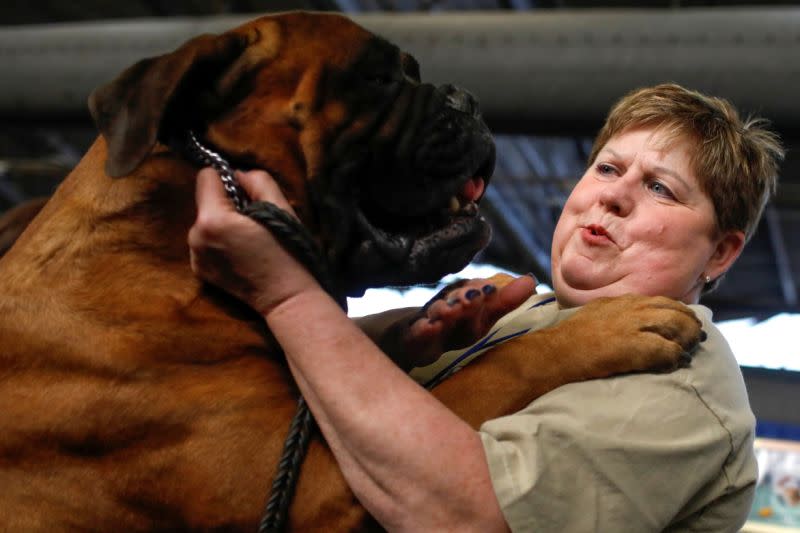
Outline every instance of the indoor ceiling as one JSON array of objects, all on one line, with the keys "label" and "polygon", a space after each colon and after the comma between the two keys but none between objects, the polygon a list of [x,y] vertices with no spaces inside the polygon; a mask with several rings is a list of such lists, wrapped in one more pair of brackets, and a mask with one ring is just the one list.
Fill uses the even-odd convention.
[{"label": "indoor ceiling", "polygon": [[[500,112],[499,98],[481,96],[489,122],[497,134],[498,158],[496,172],[484,204],[494,228],[494,240],[478,259],[515,271],[535,273],[543,282],[548,280],[550,234],[569,190],[583,172],[592,138],[603,118],[586,112],[583,120],[572,120],[567,112],[548,115],[549,96],[538,97],[517,114]],[[617,2],[506,0],[397,0],[215,1],[211,0],[103,2],[99,1],[43,2],[0,4],[0,40],[13,29],[42,28],[42,24],[119,20],[135,21],[192,16],[226,16],[292,9],[335,10],[358,16],[367,13],[413,13],[436,11],[441,18],[456,12],[514,13],[519,12],[578,14],[587,6],[648,7],[692,14],[694,9],[711,10],[747,4],[756,10],[792,2],[713,2],[707,1]],[[704,300],[720,318],[751,316],[764,317],[783,311],[797,311],[800,274],[800,180],[800,103],[766,92],[780,90],[785,80],[798,80],[798,64],[784,60],[770,68],[779,75],[752,80],[754,95],[765,94],[763,110],[772,110],[772,117],[789,151],[781,173],[781,186],[753,240],[718,291]],[[86,113],[62,114],[0,107],[0,212],[32,197],[49,194],[90,144],[96,133]],[[493,90],[513,98],[518,73],[511,69],[493,82]],[[766,44],[778,46],[800,46],[800,29],[788,35],[765,33]],[[13,60],[0,44],[0,59],[5,81],[14,80]],[[591,93],[595,88],[577,79],[572,90]],[[563,91],[551,92],[552,98],[564,97]],[[0,84],[0,100],[6,90],[4,82]],[[785,107],[769,108],[777,100]],[[725,95],[726,86],[713,86]],[[616,20],[625,12],[613,11]],[[764,61],[777,57],[765,54]],[[745,31],[740,40],[750,39]]]}]

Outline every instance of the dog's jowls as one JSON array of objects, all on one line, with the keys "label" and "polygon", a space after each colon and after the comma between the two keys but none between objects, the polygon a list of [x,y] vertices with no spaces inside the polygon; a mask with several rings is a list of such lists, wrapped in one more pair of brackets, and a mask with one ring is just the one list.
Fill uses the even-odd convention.
[{"label": "dog's jowls", "polygon": [[[233,299],[197,281],[189,267],[186,234],[194,218],[194,178],[198,169],[184,158],[177,144],[190,127],[239,166],[269,169],[325,252],[337,279],[353,295],[372,285],[429,281],[463,266],[489,239],[488,226],[468,200],[456,214],[445,209],[473,178],[490,179],[495,149],[473,99],[459,89],[421,84],[415,60],[341,16],[295,13],[261,18],[222,35],[197,37],[172,53],[138,62],[92,95],[90,106],[101,136],[0,263],[0,529],[11,531],[105,531],[256,530],[298,393],[260,318]],[[538,332],[498,348],[435,389],[433,393],[473,425],[520,408],[539,395],[566,382],[676,364],[684,348],[697,340],[697,328],[678,334],[687,320],[681,309],[644,298],[636,303],[598,302],[590,313],[581,312],[552,330]],[[322,439],[312,441],[290,515],[290,527],[299,531],[345,531],[369,526],[369,519],[354,499]],[[664,331],[655,351],[652,331]]]}]

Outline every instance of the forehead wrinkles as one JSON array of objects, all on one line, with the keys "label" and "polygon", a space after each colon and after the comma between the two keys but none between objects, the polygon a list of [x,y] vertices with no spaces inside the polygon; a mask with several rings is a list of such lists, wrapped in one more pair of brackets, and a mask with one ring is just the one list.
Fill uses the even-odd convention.
[{"label": "forehead wrinkles", "polygon": [[682,148],[688,156],[685,168],[692,173],[701,188],[705,193],[705,184],[698,166],[699,148],[697,144],[700,140],[698,136],[691,130],[681,123],[664,122],[654,127],[648,142],[653,143],[654,147],[664,153],[675,148],[682,143]]},{"label": "forehead wrinkles", "polygon": [[[658,127],[649,132],[641,147],[637,147],[635,151],[628,149],[626,144],[620,144],[620,137],[630,134],[642,128],[632,128],[612,137],[603,149],[623,159],[627,158],[645,163],[649,166],[656,166],[684,177],[687,171],[696,176],[697,173],[692,162],[697,152],[690,141],[685,135],[670,129],[664,130]],[[682,154],[670,152],[682,150],[688,157],[685,165],[681,164]],[[655,152],[655,157],[651,156],[650,152]]]}]

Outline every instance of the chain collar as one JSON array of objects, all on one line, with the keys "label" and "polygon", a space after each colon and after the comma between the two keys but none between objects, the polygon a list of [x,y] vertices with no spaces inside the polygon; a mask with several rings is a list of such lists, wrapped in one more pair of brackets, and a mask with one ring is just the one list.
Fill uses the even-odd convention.
[{"label": "chain collar", "polygon": [[195,161],[201,164],[213,167],[219,174],[227,195],[235,205],[237,211],[242,212],[247,206],[249,202],[247,195],[235,178],[233,169],[225,158],[218,153],[200,143],[193,131],[187,130],[186,145],[188,152]]}]

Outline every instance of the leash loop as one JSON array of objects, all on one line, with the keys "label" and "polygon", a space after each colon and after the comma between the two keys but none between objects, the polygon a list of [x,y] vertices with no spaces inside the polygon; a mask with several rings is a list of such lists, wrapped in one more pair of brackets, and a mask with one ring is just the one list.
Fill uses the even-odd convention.
[{"label": "leash loop", "polygon": [[[346,297],[336,289],[323,255],[311,235],[302,223],[285,211],[270,202],[250,202],[245,192],[236,180],[231,166],[221,155],[201,144],[193,132],[188,130],[186,144],[190,155],[201,164],[210,165],[218,171],[227,195],[239,212],[251,218],[272,232],[285,248],[307,267],[321,285],[338,303],[346,312]],[[276,470],[263,516],[258,529],[258,533],[278,533],[285,530],[288,517],[288,510],[294,494],[301,464],[306,454],[315,425],[313,417],[302,395],[298,399],[296,412],[292,420]]]}]

